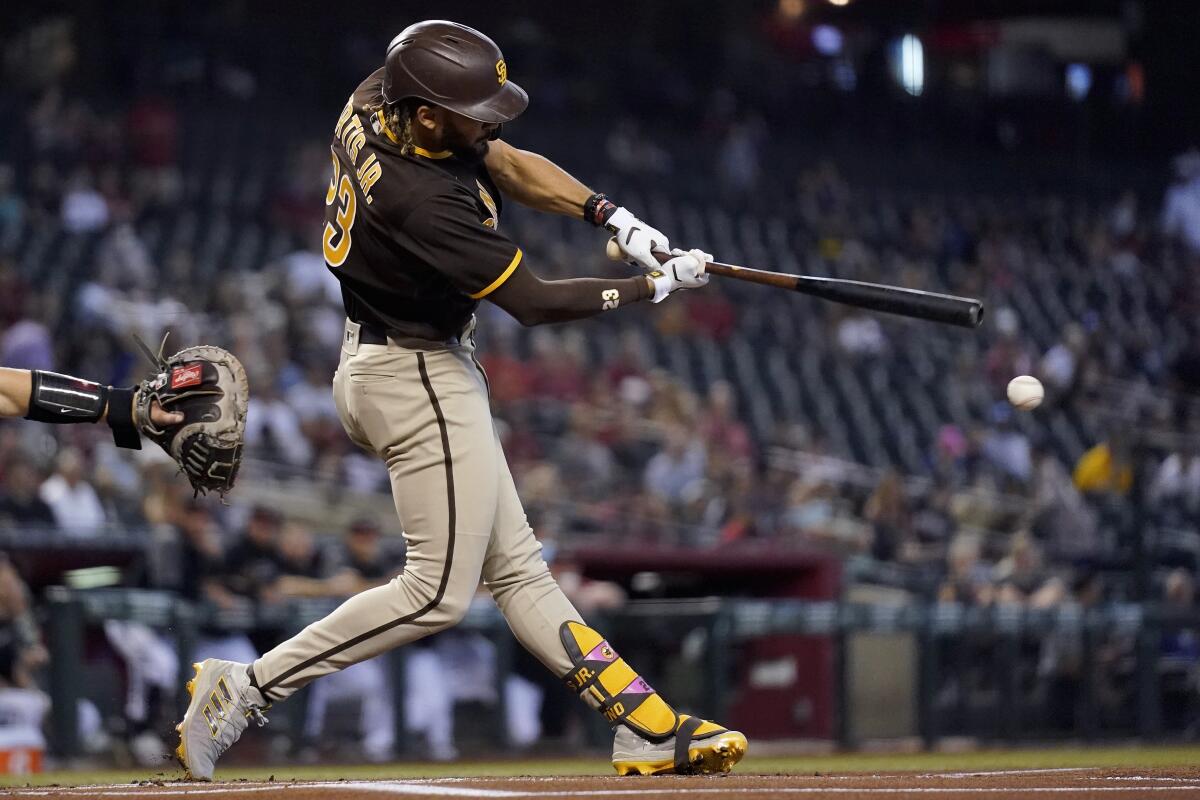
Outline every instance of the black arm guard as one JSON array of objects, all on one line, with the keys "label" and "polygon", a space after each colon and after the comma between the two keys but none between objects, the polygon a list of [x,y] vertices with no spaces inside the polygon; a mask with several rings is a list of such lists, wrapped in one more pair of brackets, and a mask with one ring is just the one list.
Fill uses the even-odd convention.
[{"label": "black arm guard", "polygon": [[25,419],[54,424],[63,424],[98,421],[103,413],[109,398],[111,388],[75,377],[47,371],[33,370],[31,374],[32,382],[29,410]]},{"label": "black arm guard", "polygon": [[140,439],[132,420],[132,401],[133,389],[116,389],[75,377],[47,371],[33,370],[31,374],[31,392],[26,419],[52,424],[93,423],[99,420],[108,406],[108,423],[112,429],[117,446],[140,450]]}]

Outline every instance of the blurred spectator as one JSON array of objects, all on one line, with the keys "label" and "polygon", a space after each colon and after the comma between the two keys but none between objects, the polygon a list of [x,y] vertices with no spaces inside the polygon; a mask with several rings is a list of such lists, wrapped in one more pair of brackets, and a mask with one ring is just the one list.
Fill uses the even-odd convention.
[{"label": "blurred spectator", "polygon": [[532,395],[535,378],[533,367],[530,363],[517,357],[513,351],[513,343],[511,335],[488,336],[485,344],[481,350],[480,361],[487,375],[490,397],[498,409],[504,409],[513,403],[527,399]]},{"label": "blurred spectator", "polygon": [[216,616],[201,625],[199,641],[195,645],[194,659],[217,658],[248,663],[257,658],[258,651],[244,632],[227,630],[220,622],[224,614],[249,614],[253,597],[242,593],[247,587],[235,570],[246,565],[235,564],[232,560],[249,551],[223,553],[218,525],[207,505],[194,499],[186,503],[180,513],[177,527],[180,539],[179,590],[184,597],[194,602],[210,602],[216,609]]},{"label": "blurred spectator", "polygon": [[598,439],[597,421],[589,407],[581,403],[571,405],[567,432],[558,440],[555,458],[561,469],[565,487],[572,496],[582,501],[601,499],[609,492],[616,477],[618,467],[612,451]]},{"label": "blurred spectator", "polygon": [[984,357],[984,368],[993,390],[998,394],[1002,394],[1009,381],[1014,377],[1031,373],[1034,361],[1028,345],[1019,335],[1019,322],[1016,312],[1010,307],[1002,307],[995,312],[995,328],[999,335]]},{"label": "blurred spectator", "polygon": [[[1094,672],[1094,679],[1098,680],[1102,671],[1108,669],[1110,660],[1103,643],[1092,642],[1093,652],[1086,655],[1082,628],[1064,627],[1055,630],[1041,640],[1037,672],[1042,685],[1044,719],[1041,723],[1051,730],[1068,731],[1075,730],[1078,722],[1079,707],[1086,679],[1085,668],[1090,667]],[[1071,584],[1069,593],[1061,592],[1056,600],[1046,600],[1057,605],[1067,605],[1078,611],[1085,611],[1100,604],[1104,597],[1104,586],[1098,572],[1083,572]]]},{"label": "blurred spectator", "polygon": [[8,767],[16,772],[33,771],[39,763],[47,744],[43,732],[44,721],[51,708],[50,697],[38,687],[33,673],[45,662],[45,653],[21,644],[13,628],[7,625],[0,625],[0,750],[8,751]]},{"label": "blurred spectator", "polygon": [[993,579],[998,588],[997,602],[1022,604],[1043,586],[1046,579],[1041,551],[1037,543],[1027,530],[1020,530],[1011,537],[1007,554],[996,565]]},{"label": "blurred spectator", "polygon": [[103,624],[106,640],[121,659],[126,686],[125,699],[122,709],[131,754],[140,766],[149,767],[161,764],[170,756],[170,748],[153,729],[169,725],[174,712],[172,701],[176,690],[179,673],[178,655],[174,644],[161,634],[138,622],[112,619],[106,619]]},{"label": "blurred spectator", "polygon": [[[10,325],[0,337],[0,356],[5,366],[10,368],[51,370],[54,365],[53,346],[50,332],[45,325],[31,317],[26,317]],[[25,311],[35,315],[39,305],[31,300]]]},{"label": "blurred spectator", "polygon": [[1200,454],[1194,441],[1190,437],[1183,448],[1167,456],[1159,466],[1151,482],[1148,495],[1150,502],[1156,505],[1175,505],[1190,515],[1200,514]]},{"label": "blurred spectator", "polygon": [[298,240],[297,248],[283,257],[279,264],[282,274],[285,298],[291,303],[331,303],[340,307],[342,302],[340,283],[327,266],[322,251],[321,239],[324,227],[316,224],[306,238]]},{"label": "blurred spectator", "polygon": [[754,456],[754,444],[748,428],[737,416],[736,399],[733,385],[727,381],[719,380],[710,385],[705,409],[699,424],[699,430],[708,452],[721,454],[725,459],[748,459]]},{"label": "blurred spectator", "polygon": [[1080,363],[1084,356],[1086,347],[1086,336],[1081,326],[1072,323],[1064,331],[1063,339],[1058,342],[1045,353],[1040,363],[1039,372],[1041,378],[1048,388],[1060,395],[1067,393],[1074,385],[1079,372]]},{"label": "blurred spectator", "polygon": [[877,318],[873,315],[862,313],[850,313],[843,317],[837,328],[837,341],[843,352],[853,356],[874,356],[882,354],[886,348],[886,342],[882,328]]},{"label": "blurred spectator", "polygon": [[94,232],[108,225],[110,215],[106,200],[96,189],[91,175],[87,170],[80,168],[70,177],[62,202],[61,216],[64,229],[71,233],[77,234]]},{"label": "blurred spectator", "polygon": [[1200,255],[1200,152],[1194,148],[1174,158],[1174,167],[1176,181],[1168,190],[1164,199],[1161,226],[1164,234],[1183,243],[1191,253]]},{"label": "blurred spectator", "polygon": [[1054,453],[1043,447],[1034,449],[1033,495],[1032,500],[1033,528],[1045,542],[1048,553],[1052,558],[1068,561],[1095,558],[1099,551],[1097,512],[1086,501],[1074,484],[1071,474]]},{"label": "blurred spectator", "polygon": [[871,553],[874,558],[887,561],[897,560],[913,540],[912,515],[905,493],[901,476],[894,471],[888,471],[883,476],[863,509],[863,516],[873,529]]},{"label": "blurred spectator", "polygon": [[1190,734],[1195,732],[1200,701],[1196,692],[1200,684],[1200,630],[1186,622],[1195,617],[1195,579],[1186,569],[1178,568],[1168,573],[1163,586],[1163,609],[1167,617],[1159,646],[1160,660],[1158,666],[1163,720],[1168,730],[1183,730]]},{"label": "blurred spectator", "polygon": [[277,545],[279,576],[274,583],[273,592],[284,598],[301,597],[323,597],[340,594],[324,580],[327,575],[327,560],[308,527],[296,520],[290,520],[283,525]]},{"label": "blurred spectator", "polygon": [[685,498],[685,493],[694,487],[704,476],[707,453],[702,442],[690,436],[684,428],[674,424],[666,430],[662,450],[651,459],[645,468],[644,483],[646,489],[671,503],[681,503]]},{"label": "blurred spectator", "polygon": [[[0,553],[0,749],[27,750],[40,755],[46,744],[42,731],[44,718],[50,709],[50,699],[38,686],[34,673],[47,663],[49,655],[42,644],[36,621],[33,616],[29,591],[6,556]],[[95,725],[90,725],[87,730],[95,731]]]},{"label": "blurred spectator", "polygon": [[305,366],[303,376],[287,390],[285,397],[288,406],[294,411],[308,438],[315,438],[314,424],[322,420],[338,421],[338,417],[331,390],[332,373],[325,364],[323,359],[312,357]]},{"label": "blurred spectator", "polygon": [[57,522],[51,509],[39,495],[39,477],[36,470],[23,454],[9,464],[4,472],[4,482],[0,489],[0,518],[6,519],[12,524],[50,527]]},{"label": "blurred spectator", "polygon": [[25,212],[24,201],[15,188],[15,175],[12,165],[0,162],[0,254],[9,253],[15,246],[25,221]]},{"label": "blurred spectator", "polygon": [[[369,762],[389,761],[394,755],[395,733],[393,690],[387,658],[375,658],[331,674],[311,687],[303,735],[311,748],[319,741],[331,709],[349,703],[358,705],[358,724],[356,728],[361,740],[362,753]],[[383,545],[381,532],[375,522],[365,517],[352,522],[346,533],[341,568],[322,583],[324,590],[331,595],[351,595],[385,583],[399,572],[399,560]],[[419,683],[411,690],[418,694],[426,691],[427,684]],[[425,656],[418,650],[418,663]]]},{"label": "blurred spectator", "polygon": [[1123,496],[1130,490],[1133,480],[1133,473],[1126,439],[1124,433],[1114,430],[1108,441],[1097,444],[1082,455],[1075,466],[1073,477],[1076,486],[1081,492],[1095,494],[1105,494]]},{"label": "blurred spectator", "polygon": [[84,462],[82,454],[74,448],[65,448],[58,454],[55,472],[43,482],[39,490],[39,497],[50,507],[59,528],[70,535],[89,536],[99,533],[106,524],[106,517],[98,496],[92,485],[83,479]]},{"label": "blurred spectator", "polygon": [[274,600],[276,581],[283,572],[284,566],[280,553],[280,533],[282,520],[278,512],[264,506],[256,506],[252,511],[239,540],[226,550],[223,561],[224,568],[221,582],[226,589],[242,597],[255,600]]},{"label": "blurred spectator", "polygon": [[256,383],[256,393],[250,397],[246,425],[246,448],[252,452],[257,451],[280,460],[293,467],[301,467],[309,465],[312,455],[312,446],[302,433],[299,417],[293,408],[281,398],[273,380],[266,380]]},{"label": "blurred spectator", "polygon": [[536,328],[531,334],[532,358],[532,382],[534,391],[545,399],[566,402],[581,399],[585,382],[578,351],[567,342],[571,337],[557,331],[551,331],[545,328]]},{"label": "blurred spectator", "polygon": [[938,594],[939,601],[983,606],[990,605],[994,599],[994,586],[991,579],[991,568],[982,559],[982,543],[976,534],[961,533],[955,537],[948,550],[947,559],[947,574]]},{"label": "blurred spectator", "polygon": [[1011,406],[1005,402],[998,402],[992,406],[992,417],[993,427],[984,434],[982,445],[982,453],[986,459],[1005,479],[1013,481],[1022,486],[1027,485],[1032,475],[1032,450],[1028,437],[1016,427]]},{"label": "blurred spectator", "polygon": [[403,541],[398,542],[401,546],[397,548],[383,534],[377,523],[371,518],[361,517],[351,522],[343,541],[344,551],[340,565],[340,571],[352,573],[358,584],[345,594],[353,594],[366,588],[383,584],[400,573],[404,562]]}]

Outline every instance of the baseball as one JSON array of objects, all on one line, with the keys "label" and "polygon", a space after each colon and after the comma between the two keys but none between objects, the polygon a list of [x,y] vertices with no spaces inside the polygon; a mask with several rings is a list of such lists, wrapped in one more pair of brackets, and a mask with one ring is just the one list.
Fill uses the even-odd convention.
[{"label": "baseball", "polygon": [[1043,384],[1037,378],[1027,375],[1022,375],[1011,380],[1007,387],[1007,397],[1011,404],[1021,410],[1029,411],[1039,406],[1045,396]]},{"label": "baseball", "polygon": [[615,261],[622,261],[626,259],[615,238],[609,238],[606,247],[606,254],[609,259]]}]

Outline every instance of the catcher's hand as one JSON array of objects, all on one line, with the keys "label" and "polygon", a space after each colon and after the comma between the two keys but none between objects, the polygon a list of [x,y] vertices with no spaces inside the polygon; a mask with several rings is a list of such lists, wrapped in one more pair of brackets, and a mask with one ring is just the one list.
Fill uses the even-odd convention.
[{"label": "catcher's hand", "polygon": [[241,462],[249,391],[244,367],[235,356],[222,348],[210,346],[198,346],[185,349],[168,358],[163,358],[166,337],[156,357],[147,352],[155,364],[157,374],[140,384],[137,391],[134,420],[140,432],[163,448],[180,466],[198,494],[216,491],[222,496],[232,488]]},{"label": "catcher's hand", "polygon": [[[179,412],[168,412],[163,409],[157,400],[153,400],[151,404],[149,414],[151,423],[160,428],[181,424],[185,420],[185,416]],[[137,403],[136,395],[133,402]]]}]

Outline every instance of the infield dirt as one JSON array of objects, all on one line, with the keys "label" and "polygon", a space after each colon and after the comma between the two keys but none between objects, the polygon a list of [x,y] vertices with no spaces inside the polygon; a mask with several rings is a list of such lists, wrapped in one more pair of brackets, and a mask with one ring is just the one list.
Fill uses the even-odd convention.
[{"label": "infield dirt", "polygon": [[696,796],[697,800],[721,800],[817,797],[844,798],[874,798],[933,797],[948,800],[1024,798],[1046,796],[1080,798],[1158,797],[1165,798],[1200,798],[1200,768],[1138,770],[1133,769],[1047,769],[964,772],[869,774],[865,773],[740,775],[692,777],[513,777],[382,780],[227,782],[207,784],[166,781],[68,787],[16,787],[0,790],[0,796],[42,798],[131,798],[145,800],[187,797],[203,800],[241,796],[249,800],[361,800],[387,797],[436,798],[603,798],[628,799]]}]

